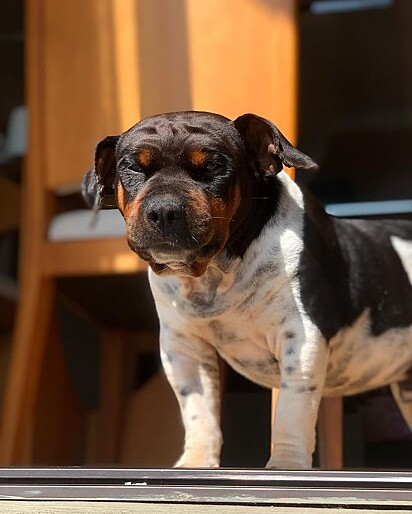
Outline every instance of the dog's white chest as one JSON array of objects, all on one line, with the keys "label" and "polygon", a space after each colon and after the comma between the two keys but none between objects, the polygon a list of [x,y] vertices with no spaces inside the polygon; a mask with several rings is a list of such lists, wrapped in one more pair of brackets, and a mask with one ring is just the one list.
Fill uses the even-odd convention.
[{"label": "dog's white chest", "polygon": [[233,286],[227,288],[225,292],[218,294],[219,286],[205,290],[193,289],[185,296],[176,294],[167,306],[158,301],[158,308],[162,310],[162,325],[166,325],[166,329],[174,333],[171,337],[178,337],[190,340],[202,339],[212,345],[223,359],[234,369],[242,375],[259,384],[270,388],[279,386],[280,373],[276,356],[277,336],[281,325],[286,322],[291,322],[296,314],[296,304],[292,289],[285,273],[276,271],[279,267],[279,262],[273,258],[271,262],[262,263],[258,272],[250,275],[245,274],[234,281]]},{"label": "dog's white chest", "polygon": [[279,385],[279,368],[277,360],[273,351],[275,342],[268,340],[276,330],[273,325],[271,330],[266,328],[267,320],[263,317],[253,318],[243,314],[243,320],[238,318],[215,320],[208,322],[205,332],[219,354],[233,369],[254,382],[267,387],[275,387]]}]

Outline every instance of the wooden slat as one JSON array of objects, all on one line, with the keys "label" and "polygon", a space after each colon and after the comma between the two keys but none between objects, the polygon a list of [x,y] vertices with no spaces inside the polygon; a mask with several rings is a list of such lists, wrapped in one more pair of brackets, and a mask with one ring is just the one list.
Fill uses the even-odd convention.
[{"label": "wooden slat", "polygon": [[48,332],[48,328],[53,304],[54,288],[51,280],[33,277],[30,283],[26,282],[24,286],[24,293],[20,302],[13,339],[2,414],[2,427],[0,445],[0,462],[2,466],[31,463],[32,442],[37,394],[39,390],[40,376]]},{"label": "wooden slat", "polygon": [[116,134],[126,129],[138,120],[140,115],[139,108],[140,97],[138,75],[138,43],[135,0],[41,0],[45,13],[42,37],[46,43],[44,48],[43,91],[47,104],[43,115],[45,119],[47,185],[51,189],[79,182],[92,163],[94,147],[97,141],[109,134]]},{"label": "wooden slat", "polygon": [[273,120],[292,141],[296,138],[296,68],[297,58],[295,0],[243,0],[241,10],[237,0],[120,0],[89,0],[85,2],[69,0],[43,0],[46,13],[43,36],[47,43],[44,56],[45,95],[47,102],[45,113],[47,185],[52,189],[79,181],[91,163],[94,144],[107,134],[120,133],[143,117],[169,111],[193,109],[217,112],[232,118],[247,112],[255,112]]},{"label": "wooden slat", "polygon": [[214,111],[232,118],[247,112],[252,112],[270,118],[293,141],[296,135],[297,49],[297,23],[295,13],[295,0],[267,0],[263,1],[243,0],[240,5],[238,0],[209,0],[203,3],[196,0],[187,0],[187,20],[189,48],[189,65],[193,109]]},{"label": "wooden slat", "polygon": [[42,68],[42,5],[27,0],[26,5],[26,37],[29,44],[26,47],[26,73],[30,80],[27,86],[26,97],[30,110],[28,155],[25,168],[22,192],[22,221],[20,253],[19,257],[20,301],[13,338],[12,348],[3,404],[0,446],[0,464],[6,465],[28,462],[31,446],[31,438],[33,431],[33,411],[39,383],[41,365],[51,311],[53,294],[53,283],[40,275],[42,254],[41,249],[42,242],[41,234],[45,233],[46,219],[46,195],[43,187],[44,161],[43,100],[40,76]]},{"label": "wooden slat", "polygon": [[321,469],[342,469],[343,465],[343,397],[322,398],[319,410],[318,421],[319,460]]},{"label": "wooden slat", "polygon": [[274,434],[273,430],[276,411],[276,407],[278,400],[280,390],[278,388],[274,388],[272,389],[271,402],[271,451],[272,453],[274,446],[273,438],[274,440]]},{"label": "wooden slat", "polygon": [[[165,112],[196,109],[192,101],[193,88],[189,57],[189,48],[191,44],[188,33],[187,5],[193,0],[138,0],[137,22],[139,23],[139,44],[141,51],[139,55],[139,63],[141,86],[141,116],[144,117]],[[209,61],[211,56],[206,54],[201,57]]]},{"label": "wooden slat", "polygon": [[247,112],[253,112],[272,119],[292,141],[296,139],[297,37],[296,0],[243,0],[240,9],[238,0],[210,0],[203,2],[196,0],[139,0],[138,5],[139,37],[141,50],[140,61],[142,98],[141,105],[142,115],[147,116],[166,111],[188,109],[216,112],[232,118]]},{"label": "wooden slat", "polygon": [[138,258],[130,249],[127,244],[125,238],[118,238],[114,239],[105,239],[89,241],[81,241],[46,243],[44,245],[43,273],[48,276],[89,275],[142,272],[147,270],[147,263]]}]

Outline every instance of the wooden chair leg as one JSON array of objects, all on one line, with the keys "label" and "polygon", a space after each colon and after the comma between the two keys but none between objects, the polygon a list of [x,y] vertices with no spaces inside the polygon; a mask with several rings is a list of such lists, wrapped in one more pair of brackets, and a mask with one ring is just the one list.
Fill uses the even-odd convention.
[{"label": "wooden chair leg", "polygon": [[27,465],[31,464],[35,411],[36,403],[44,354],[50,321],[54,303],[54,284],[52,279],[37,276],[33,273],[32,277],[27,281],[19,303],[15,328],[14,332],[3,406],[0,445],[0,466],[19,465]]},{"label": "wooden chair leg", "polygon": [[343,401],[342,397],[335,397],[331,398],[323,398],[320,406],[318,418],[318,432],[319,460],[320,468],[325,469],[341,469],[343,466]]},{"label": "wooden chair leg", "polygon": [[100,396],[98,412],[96,414],[89,438],[88,461],[95,464],[117,464],[120,454],[121,440],[123,429],[128,377],[128,340],[127,333],[117,330],[105,329],[102,335],[100,363]]},{"label": "wooden chair leg", "polygon": [[271,408],[271,444],[270,449],[271,447],[271,453],[273,450],[273,428],[275,416],[276,408],[277,403],[279,394],[279,389],[275,388],[272,389]]}]

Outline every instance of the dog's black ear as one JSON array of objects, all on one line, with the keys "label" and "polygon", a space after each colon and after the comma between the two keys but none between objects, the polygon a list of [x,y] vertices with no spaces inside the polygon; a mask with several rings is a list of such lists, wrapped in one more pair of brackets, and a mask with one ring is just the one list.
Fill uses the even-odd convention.
[{"label": "dog's black ear", "polygon": [[234,124],[241,135],[245,145],[246,150],[252,161],[253,166],[262,171],[269,173],[276,174],[282,170],[282,165],[289,167],[295,167],[301,169],[318,169],[317,164],[309,157],[296,149],[292,145],[278,129],[275,125],[268,120],[253,114],[245,114],[234,120]]},{"label": "dog's black ear", "polygon": [[112,209],[117,208],[114,187],[116,168],[116,162],[115,149],[120,136],[108,136],[99,142],[96,147],[95,154],[95,160],[94,167],[88,171],[84,177],[82,185],[82,194],[84,199],[88,206],[94,209]]}]

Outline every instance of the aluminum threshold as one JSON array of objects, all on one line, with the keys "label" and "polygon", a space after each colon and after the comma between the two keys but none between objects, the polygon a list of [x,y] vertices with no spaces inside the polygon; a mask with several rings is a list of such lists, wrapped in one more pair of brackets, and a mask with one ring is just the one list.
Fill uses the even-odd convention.
[{"label": "aluminum threshold", "polygon": [[404,472],[336,471],[285,471],[238,469],[150,469],[66,468],[0,468],[0,501],[12,500],[97,501],[187,503],[247,504],[252,505],[279,505],[356,506],[399,509],[406,507],[412,508],[412,473]]}]

